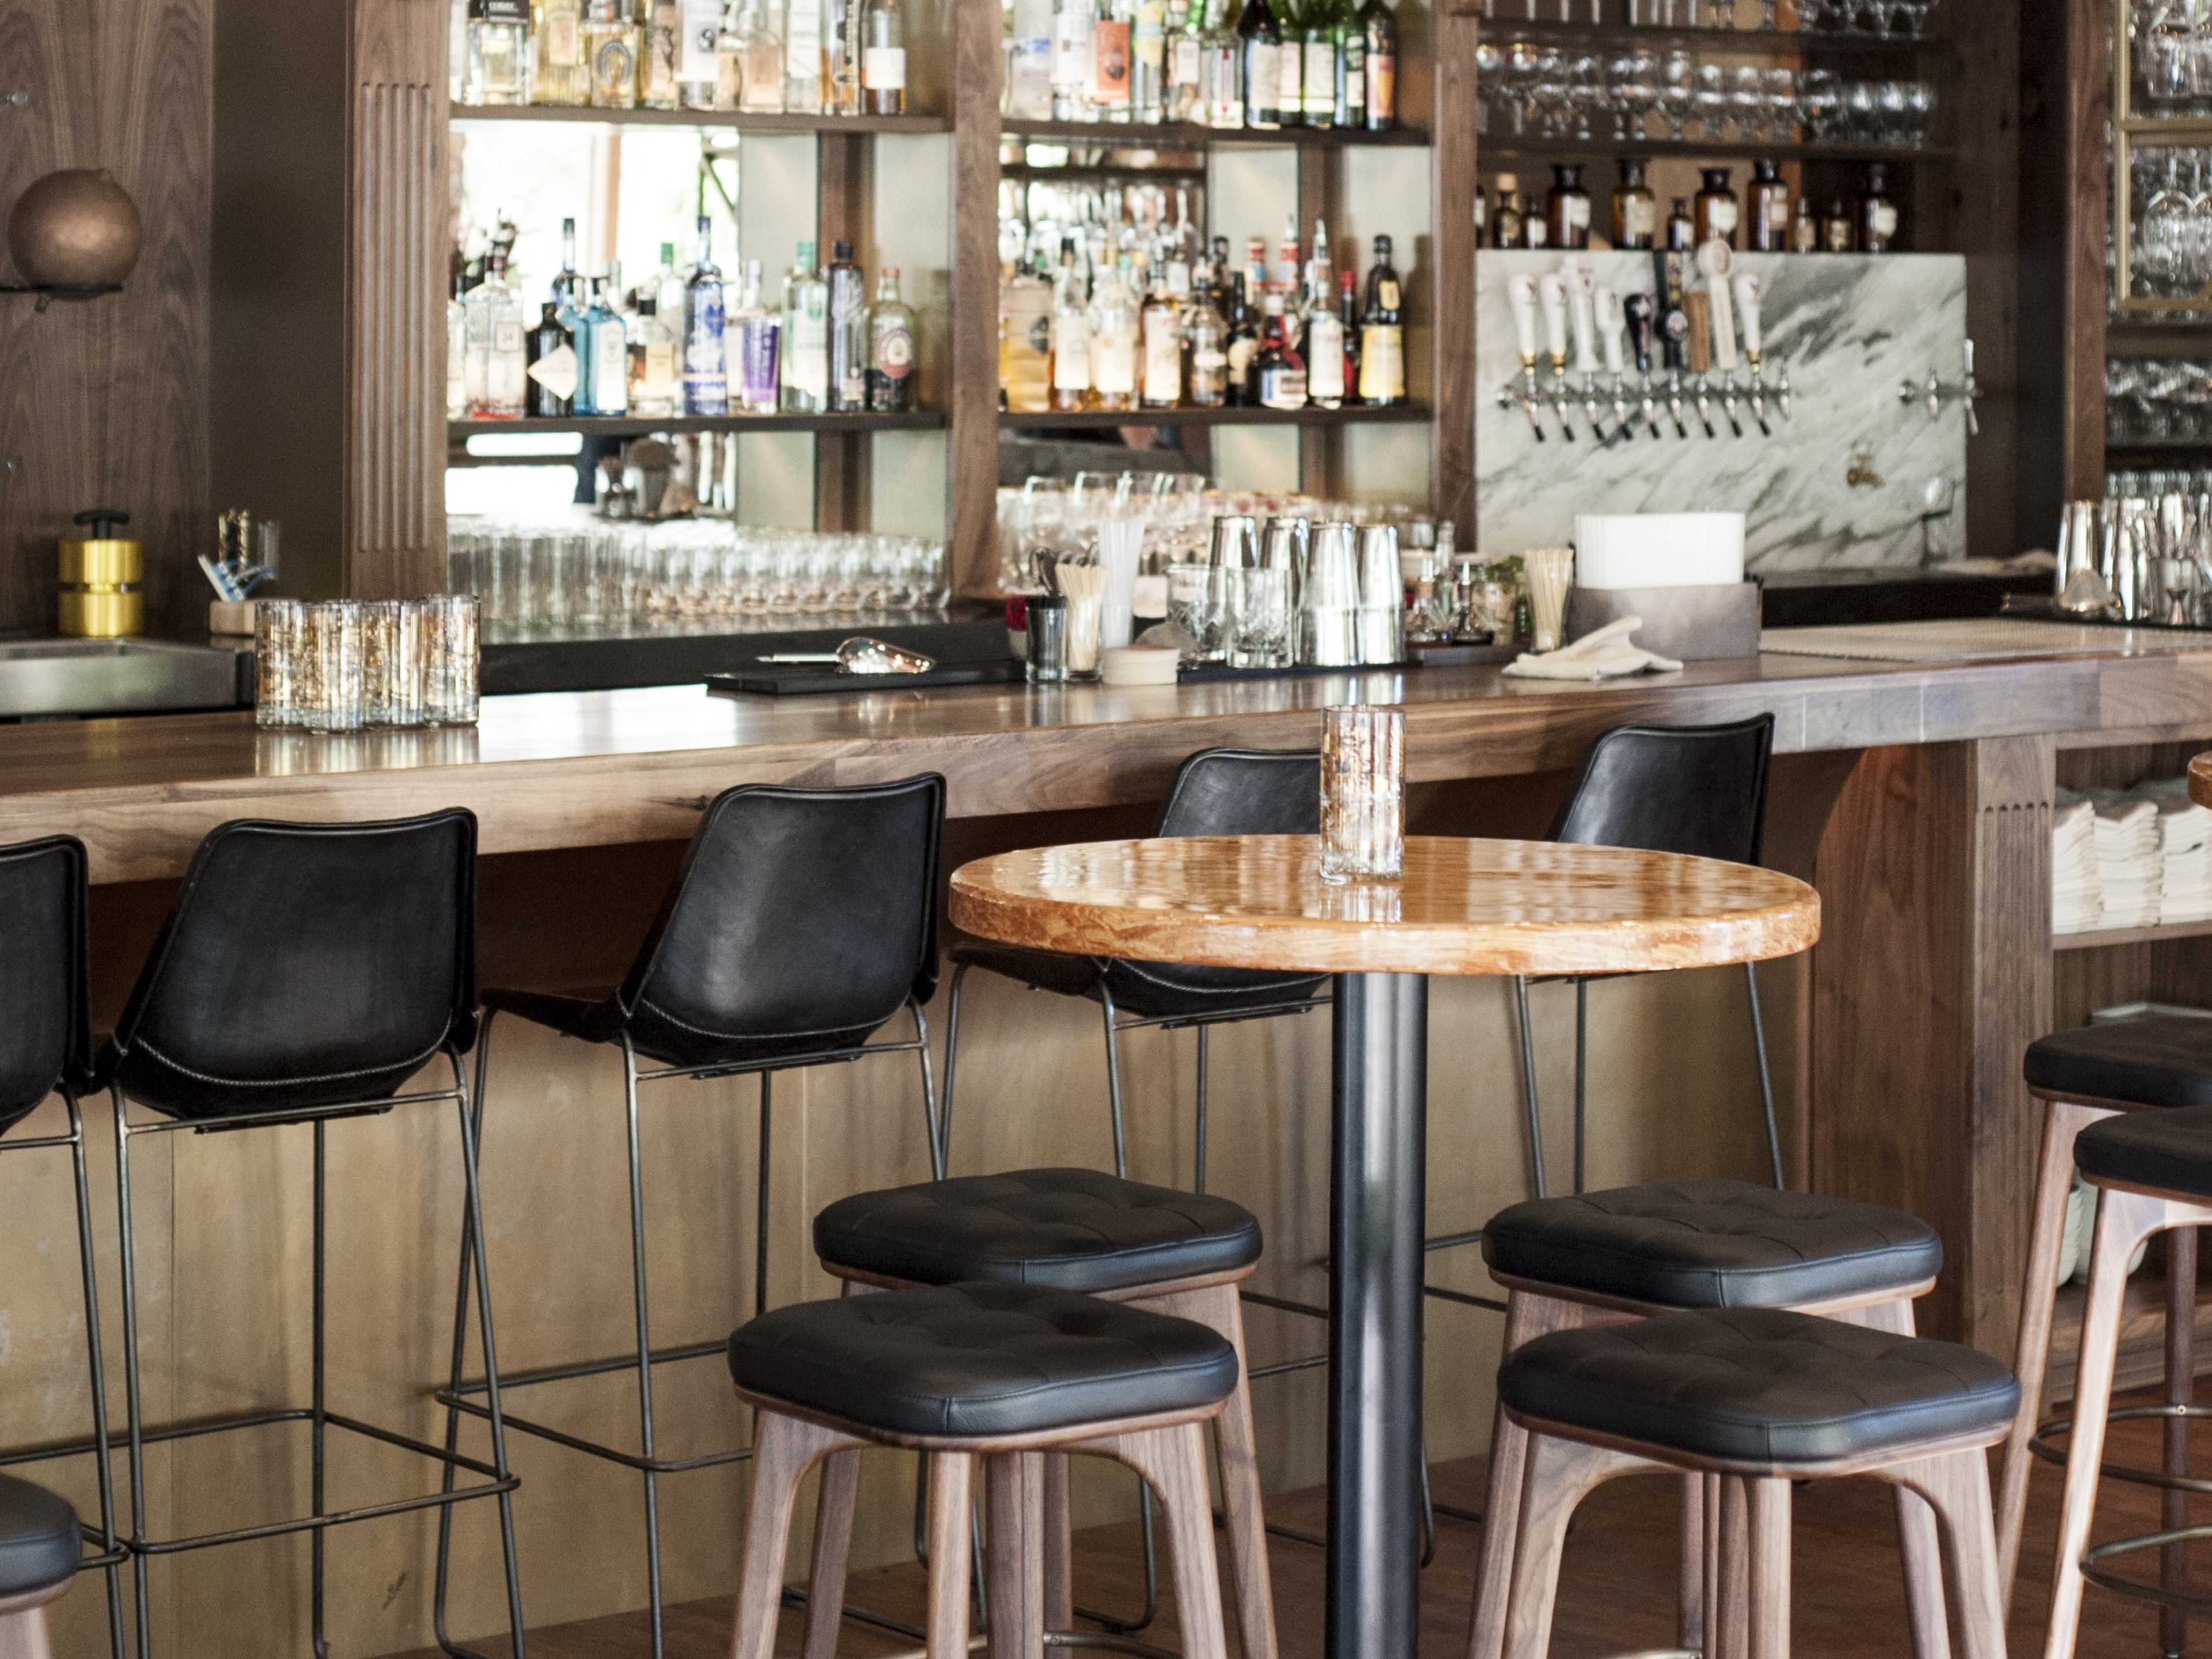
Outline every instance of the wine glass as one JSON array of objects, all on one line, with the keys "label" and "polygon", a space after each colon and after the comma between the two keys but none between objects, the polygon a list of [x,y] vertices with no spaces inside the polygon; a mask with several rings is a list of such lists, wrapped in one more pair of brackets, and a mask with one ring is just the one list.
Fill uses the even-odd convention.
[{"label": "wine glass", "polygon": [[1763,72],[1758,66],[1745,64],[1734,68],[1729,76],[1729,106],[1740,140],[1747,143],[1756,142],[1765,122],[1766,112]]},{"label": "wine glass", "polygon": [[1909,88],[1905,82],[1890,80],[1877,83],[1877,98],[1880,113],[1879,132],[1881,143],[1899,147],[1907,142],[1909,129]]},{"label": "wine glass", "polygon": [[1594,137],[1593,119],[1607,104],[1603,61],[1594,53],[1584,52],[1565,59],[1562,78],[1563,125],[1571,124],[1577,142],[1589,143]]},{"label": "wine glass", "polygon": [[1497,100],[1504,64],[1504,53],[1493,41],[1486,37],[1478,43],[1475,53],[1478,94],[1476,112],[1476,131],[1479,135],[1486,135],[1490,129],[1490,117],[1492,102]]},{"label": "wine glass", "polygon": [[1799,118],[1808,142],[1826,142],[1833,137],[1840,108],[1841,90],[1838,76],[1832,70],[1817,69],[1805,72],[1798,84]]},{"label": "wine glass", "polygon": [[1875,83],[1865,81],[1853,81],[1844,88],[1842,106],[1846,125],[1852,141],[1863,143],[1875,143],[1879,126],[1879,102]]},{"label": "wine glass", "polygon": [[1786,143],[1794,140],[1798,105],[1798,73],[1784,66],[1771,66],[1762,71],[1762,83],[1768,112],[1771,136],[1775,142]]},{"label": "wine glass", "polygon": [[1511,112],[1512,134],[1517,137],[1526,135],[1528,118],[1534,106],[1534,91],[1540,58],[1536,47],[1525,40],[1514,40],[1505,47],[1503,95]]},{"label": "wine glass", "polygon": [[1635,54],[1623,50],[1608,59],[1604,69],[1607,91],[1604,101],[1613,118],[1613,141],[1619,144],[1630,141],[1632,124],[1636,118],[1634,95],[1636,65]]},{"label": "wine glass", "polygon": [[1539,45],[1535,50],[1535,64],[1531,88],[1532,103],[1540,117],[1540,132],[1546,139],[1560,137],[1571,102],[1565,78],[1565,61],[1564,54],[1555,47]]},{"label": "wine glass", "polygon": [[1658,99],[1668,123],[1669,141],[1678,143],[1686,142],[1686,125],[1697,103],[1698,63],[1690,52],[1679,47],[1669,51],[1662,62]]},{"label": "wine glass", "polygon": [[1630,112],[1632,136],[1644,137],[1648,118],[1660,106],[1662,65],[1660,55],[1654,48],[1641,46],[1631,54],[1629,75],[1621,93]]},{"label": "wine glass", "polygon": [[1719,142],[1723,138],[1729,108],[1726,70],[1717,64],[1704,63],[1697,66],[1695,103],[1703,134],[1708,141]]}]

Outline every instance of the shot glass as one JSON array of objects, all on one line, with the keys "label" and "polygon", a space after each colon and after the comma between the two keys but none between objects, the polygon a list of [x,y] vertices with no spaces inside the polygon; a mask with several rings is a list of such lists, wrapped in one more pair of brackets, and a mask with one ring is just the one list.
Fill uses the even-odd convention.
[{"label": "shot glass", "polygon": [[1395,879],[1402,872],[1404,841],[1404,714],[1400,709],[1340,705],[1323,710],[1321,777],[1321,875],[1328,883]]},{"label": "shot glass", "polygon": [[474,595],[442,595],[410,602],[421,608],[423,665],[423,719],[427,724],[443,726],[473,726],[479,714],[479,610]]},{"label": "shot glass", "polygon": [[263,599],[255,603],[256,726],[262,729],[285,729],[301,725],[299,697],[307,605],[299,600]]}]

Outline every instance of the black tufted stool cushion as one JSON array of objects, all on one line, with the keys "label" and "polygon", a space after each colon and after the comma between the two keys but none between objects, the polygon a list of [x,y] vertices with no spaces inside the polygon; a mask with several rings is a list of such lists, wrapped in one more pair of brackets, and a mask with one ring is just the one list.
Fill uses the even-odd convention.
[{"label": "black tufted stool cushion", "polygon": [[1583,1292],[1678,1308],[1798,1306],[1921,1284],[1935,1277],[1942,1265],[1942,1243],[1932,1229],[1915,1217],[1879,1206],[1717,1178],[1651,1182],[1598,1193],[1528,1201],[1507,1208],[1490,1222],[1482,1239],[1486,1261],[1498,1275]]},{"label": "black tufted stool cushion", "polygon": [[2212,1199],[2212,1106],[2161,1111],[2124,1114],[2104,1119],[2084,1129],[2075,1141],[2075,1163],[2081,1174],[2091,1180],[2149,1188],[2201,1199]]},{"label": "black tufted stool cushion", "polygon": [[731,1374],[739,1388],[890,1434],[964,1437],[1021,1434],[1212,1406],[1230,1395],[1241,1375],[1236,1352],[1226,1340],[1201,1324],[1057,1290],[1004,1284],[975,1283],[862,1295],[776,1310],[738,1329],[728,1345]]},{"label": "black tufted stool cushion", "polygon": [[2189,1016],[2149,1018],[2066,1030],[2047,1036],[2028,1047],[2022,1066],[2028,1087],[2059,1097],[2112,1101],[2166,1108],[2212,1105],[2212,1019]]},{"label": "black tufted stool cushion", "polygon": [[76,1574],[81,1553],[79,1522],[71,1506],[61,1497],[30,1483],[0,1475],[0,1601],[34,1594],[64,1583]]},{"label": "black tufted stool cushion", "polygon": [[1243,1270],[1257,1262],[1263,1248],[1260,1224],[1249,1212],[1226,1200],[1154,1187],[1086,1170],[1054,1169],[951,1179],[848,1197],[828,1206],[815,1219],[815,1249],[824,1263],[884,1278],[929,1284],[988,1279],[1094,1293]]},{"label": "black tufted stool cushion", "polygon": [[1522,1415],[1692,1455],[1755,1462],[1808,1463],[1878,1454],[1939,1438],[2002,1431],[2019,1404],[2020,1386],[2009,1368],[1976,1350],[1946,1342],[1906,1337],[1773,1308],[1683,1313],[1606,1328],[1559,1333],[1533,1340],[1508,1356],[1498,1376],[1500,1398]]}]

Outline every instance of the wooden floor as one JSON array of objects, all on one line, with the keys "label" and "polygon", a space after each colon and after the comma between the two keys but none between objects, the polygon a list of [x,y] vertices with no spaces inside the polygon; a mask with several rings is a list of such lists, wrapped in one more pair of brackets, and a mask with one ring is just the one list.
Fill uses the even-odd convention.
[{"label": "wooden floor", "polygon": [[[1911,1650],[1901,1602],[1890,1488],[1856,1480],[1820,1483],[1799,1493],[1796,1507],[1793,1650],[1811,1659],[1895,1659]],[[1559,1659],[1577,1659],[1674,1644],[1674,1497],[1649,1480],[1630,1479],[1603,1486],[1584,1506],[1568,1547],[1553,1651]],[[1436,1559],[1423,1577],[1422,1659],[1457,1659],[1462,1654],[1481,1532],[1471,1524],[1443,1521]],[[2038,1465],[2009,1645],[2023,1659],[2040,1652],[2061,1472]],[[1282,1659],[1321,1659],[1322,1597],[1319,1551],[1279,1538],[1272,1553]],[[1078,1601],[1126,1608],[1141,1598],[1134,1524],[1092,1529],[1078,1537]],[[2091,1589],[2082,1623],[2079,1659],[2156,1659],[2156,1612]],[[531,1632],[532,1659],[630,1659],[649,1653],[645,1615],[638,1613]],[[730,1646],[730,1602],[724,1598],[670,1609],[666,1629],[667,1659],[725,1659]],[[915,1623],[921,1613],[921,1576],[909,1565],[854,1577],[849,1601]],[[2156,1529],[2158,1493],[2109,1481],[2101,1491],[2099,1539]],[[1437,1468],[1437,1500],[1477,1510],[1481,1506],[1484,1464],[1473,1459]],[[851,1659],[882,1659],[915,1647],[848,1620],[839,1652]],[[2138,1464],[2157,1462],[2156,1427],[2143,1423],[2115,1425],[2109,1455]],[[1315,1531],[1322,1524],[1320,1492],[1285,1496],[1271,1507],[1270,1518]],[[799,1616],[787,1611],[777,1647],[778,1656],[799,1654]],[[1145,1639],[1177,1647],[1172,1604]],[[470,1643],[488,1656],[508,1652],[504,1639]],[[2131,1571],[2155,1573],[2155,1554],[2145,1552]],[[2194,1650],[2212,1654],[2212,1629],[2202,1629]],[[2203,1445],[2197,1472],[2212,1468],[2212,1444]]]}]

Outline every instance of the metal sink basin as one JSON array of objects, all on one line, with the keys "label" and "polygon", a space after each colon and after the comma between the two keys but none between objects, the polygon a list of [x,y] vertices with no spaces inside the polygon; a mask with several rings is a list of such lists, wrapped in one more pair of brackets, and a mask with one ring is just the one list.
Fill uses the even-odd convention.
[{"label": "metal sink basin", "polygon": [[236,649],[149,640],[51,640],[0,642],[0,719],[231,708],[244,703],[242,660],[246,654]]}]

